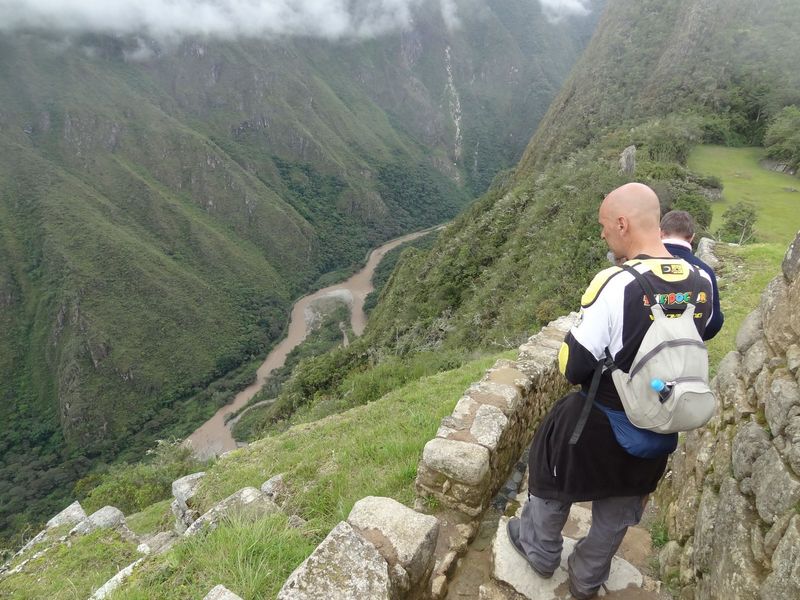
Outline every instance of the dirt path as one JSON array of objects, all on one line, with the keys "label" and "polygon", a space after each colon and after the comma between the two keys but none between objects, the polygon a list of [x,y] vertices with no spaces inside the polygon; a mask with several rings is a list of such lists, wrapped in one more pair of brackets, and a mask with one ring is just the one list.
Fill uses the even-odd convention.
[{"label": "dirt path", "polygon": [[203,459],[212,457],[236,448],[237,444],[224,420],[226,414],[236,411],[247,404],[263,386],[272,371],[283,365],[289,352],[304,340],[308,333],[308,320],[313,314],[312,305],[320,299],[333,296],[338,297],[348,303],[351,309],[351,326],[356,335],[362,335],[367,319],[363,307],[366,296],[373,291],[372,279],[375,269],[387,252],[402,244],[422,236],[436,228],[430,228],[425,230],[405,235],[388,242],[370,252],[364,267],[344,282],[320,290],[298,300],[292,308],[287,335],[269,354],[257,371],[256,381],[236,395],[233,402],[222,407],[207,421],[187,438],[187,442],[192,446],[197,457]]}]

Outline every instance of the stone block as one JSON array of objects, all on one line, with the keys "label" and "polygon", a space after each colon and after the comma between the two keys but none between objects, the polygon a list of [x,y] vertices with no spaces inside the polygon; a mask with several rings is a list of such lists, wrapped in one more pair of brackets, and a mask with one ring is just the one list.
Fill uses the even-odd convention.
[{"label": "stone block", "polygon": [[771,374],[767,369],[763,369],[757,376],[752,389],[754,391],[756,399],[756,405],[758,409],[764,410],[765,405],[771,383]]},{"label": "stone block", "polygon": [[[561,564],[551,579],[543,579],[535,573],[525,559],[514,550],[508,538],[506,530],[507,517],[501,517],[492,545],[492,578],[512,588],[518,593],[528,598],[556,598],[560,596],[556,590],[564,589],[568,577],[566,560],[574,548],[575,540],[565,536]],[[618,557],[613,557],[609,578],[604,585],[609,591],[614,592],[629,588],[641,588],[643,581],[641,573],[629,563]]]},{"label": "stone block", "polygon": [[745,353],[755,342],[763,338],[762,329],[762,316],[760,307],[758,307],[747,316],[743,321],[736,335],[735,342],[737,350],[741,353]]},{"label": "stone block", "polygon": [[758,519],[746,498],[739,493],[735,479],[729,477],[723,482],[719,495],[710,544],[695,537],[695,563],[698,570],[705,573],[702,580],[698,582],[698,598],[731,598],[744,599],[756,597],[761,578],[761,567],[752,557],[750,531],[752,526],[756,524]]},{"label": "stone block", "polygon": [[787,368],[793,375],[797,376],[800,368],[800,345],[795,344],[789,347],[786,351],[786,364]]},{"label": "stone block", "polygon": [[435,438],[429,441],[425,446],[423,452],[423,461],[429,469],[442,473],[449,479],[475,486],[483,485],[489,473],[489,452],[485,447],[475,444],[458,441]]},{"label": "stone block", "polygon": [[795,379],[786,371],[781,369],[774,372],[765,403],[765,415],[773,436],[781,435],[790,418],[800,414],[800,388]]},{"label": "stone block", "polygon": [[82,521],[88,517],[78,501],[75,501],[48,521],[46,524],[46,529],[51,529],[65,525],[74,525]]},{"label": "stone block", "polygon": [[765,366],[769,357],[769,350],[767,345],[763,338],[759,338],[756,342],[751,345],[747,351],[743,354],[741,375],[743,376],[745,386],[750,386],[753,382],[758,374]]},{"label": "stone block", "polygon": [[791,326],[787,327],[787,315],[791,325],[791,315],[796,312],[794,304],[791,300],[788,286],[784,278],[779,275],[769,283],[762,295],[762,314],[764,335],[769,345],[776,354],[783,354],[787,348],[798,342],[798,334]]},{"label": "stone block", "polygon": [[172,494],[182,507],[188,506],[188,501],[194,496],[198,489],[203,477],[205,476],[205,472],[197,472],[173,481],[172,486]]},{"label": "stone block", "polygon": [[289,498],[289,488],[285,480],[284,474],[278,474],[263,483],[260,488],[261,492],[265,494],[267,498],[277,504],[282,504]]},{"label": "stone block", "polygon": [[393,596],[393,590],[386,561],[373,545],[366,541],[346,522],[340,522],[306,560],[290,575],[277,596],[277,600],[348,600],[359,599],[390,600]]},{"label": "stone block", "polygon": [[237,513],[245,513],[251,516],[259,516],[279,512],[280,508],[262,492],[256,488],[248,487],[238,491],[215,505],[191,524],[183,535],[189,537],[197,534],[204,530],[212,530],[216,528],[220,520],[225,516]]},{"label": "stone block", "polygon": [[497,383],[489,381],[482,381],[471,385],[467,391],[467,395],[480,404],[488,404],[498,407],[505,415],[510,416],[516,412],[522,400],[522,396],[519,389],[513,385]]},{"label": "stone block", "polygon": [[732,467],[734,476],[739,481],[751,475],[753,465],[757,458],[767,450],[770,446],[769,437],[764,428],[754,422],[750,421],[743,426],[739,428],[733,440],[732,451]]},{"label": "stone block", "polygon": [[111,506],[105,506],[94,513],[74,527],[70,533],[77,535],[85,535],[99,529],[113,529],[121,527],[125,524],[125,518],[122,512],[118,508]]},{"label": "stone block", "polygon": [[93,593],[88,600],[103,600],[106,598],[120,586],[127,578],[131,576],[134,570],[144,559],[141,558],[121,570]]},{"label": "stone block", "polygon": [[710,570],[713,551],[713,546],[715,531],[715,522],[718,514],[719,498],[710,485],[706,485],[703,489],[697,513],[694,531],[694,553],[693,558],[695,570],[706,573]]},{"label": "stone block", "polygon": [[703,236],[698,243],[696,255],[713,269],[717,269],[719,265],[719,261],[714,252],[716,242],[709,238]]},{"label": "stone block", "polygon": [[496,450],[505,429],[508,425],[509,421],[500,409],[494,406],[488,405],[481,405],[477,410],[471,427],[470,428],[470,433],[477,443],[485,447],[492,453]]},{"label": "stone block", "polygon": [[783,537],[772,555],[772,571],[765,581],[760,590],[760,596],[761,600],[800,598],[800,515],[794,515],[786,530]]},{"label": "stone block", "polygon": [[242,600],[241,597],[232,592],[222,585],[216,585],[202,600]]},{"label": "stone block", "polygon": [[781,540],[791,520],[795,516],[790,512],[788,512],[777,519],[767,532],[764,538],[764,549],[768,557],[771,557]]},{"label": "stone block", "polygon": [[781,453],[786,460],[793,471],[796,475],[800,476],[800,416],[795,416],[790,419],[788,424],[784,430],[784,441],[785,439],[784,449]]},{"label": "stone block", "polygon": [[798,275],[800,272],[800,233],[799,231],[796,237],[789,246],[782,262],[782,272],[787,281],[792,282],[796,280]]},{"label": "stone block", "polygon": [[348,518],[348,523],[352,526],[368,541],[374,545],[392,569],[397,563],[407,572],[412,588],[419,585],[430,573],[433,567],[434,553],[439,531],[439,522],[436,517],[421,514],[390,498],[367,497],[356,502]]},{"label": "stone block", "polygon": [[753,468],[753,488],[756,498],[756,509],[761,517],[766,523],[771,524],[779,517],[796,506],[800,499],[800,481],[789,470],[781,459],[776,449],[771,446],[755,461]]}]

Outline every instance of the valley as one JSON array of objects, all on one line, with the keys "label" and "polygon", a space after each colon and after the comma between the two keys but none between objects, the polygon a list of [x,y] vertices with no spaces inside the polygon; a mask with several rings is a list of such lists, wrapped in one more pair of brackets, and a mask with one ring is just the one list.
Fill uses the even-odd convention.
[{"label": "valley", "polygon": [[396,238],[371,251],[363,268],[343,282],[324,288],[302,298],[293,305],[286,336],[277,344],[257,370],[256,381],[237,394],[231,403],[222,407],[207,421],[186,439],[198,460],[206,460],[238,447],[230,431],[236,421],[228,422],[226,415],[240,411],[262,389],[271,372],[283,365],[289,352],[305,339],[311,325],[312,310],[315,303],[325,298],[334,298],[347,305],[352,329],[356,335],[361,335],[366,325],[367,318],[364,312],[364,302],[367,295],[373,291],[372,278],[376,268],[385,254],[394,248],[427,234],[432,230],[424,230]]}]

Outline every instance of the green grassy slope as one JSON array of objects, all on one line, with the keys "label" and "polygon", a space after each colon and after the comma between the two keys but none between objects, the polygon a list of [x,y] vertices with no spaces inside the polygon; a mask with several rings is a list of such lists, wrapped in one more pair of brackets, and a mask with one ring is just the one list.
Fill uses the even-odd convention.
[{"label": "green grassy slope", "polygon": [[690,155],[688,165],[691,169],[700,173],[711,174],[719,178],[724,187],[722,200],[711,203],[714,216],[711,227],[712,232],[720,225],[722,215],[729,206],[739,202],[751,203],[758,209],[758,219],[755,228],[757,240],[764,242],[776,243],[780,246],[788,246],[800,228],[800,182],[796,177],[770,171],[760,166],[759,162],[764,158],[764,148],[732,148],[717,146],[699,146]]},{"label": "green grassy slope", "polygon": [[[289,527],[285,513],[256,521],[241,517],[226,521],[213,533],[182,541],[167,554],[149,559],[124,587],[114,594],[112,599],[187,598],[201,597],[220,582],[245,598],[273,598],[291,572],[340,520],[346,519],[354,502],[367,495],[389,496],[409,505],[413,500],[416,469],[423,446],[434,435],[442,417],[451,412],[461,393],[500,357],[511,358],[515,352],[473,360],[460,368],[409,383],[373,403],[318,422],[301,425],[225,456],[208,469],[198,497],[201,511],[244,486],[258,486],[271,476],[283,472],[292,494],[286,509],[308,521],[301,529]],[[73,583],[85,598],[88,585],[97,585],[97,573],[123,560],[96,539],[93,547],[83,543],[71,555],[64,549],[55,560],[37,566],[33,573],[0,581],[0,597],[22,598],[35,575],[37,597],[58,597],[65,583],[60,578],[67,566],[73,568]],[[172,526],[172,519],[162,518],[167,505],[160,502],[129,518],[131,528],[147,531]],[[87,567],[75,568],[75,560],[81,560]]]}]

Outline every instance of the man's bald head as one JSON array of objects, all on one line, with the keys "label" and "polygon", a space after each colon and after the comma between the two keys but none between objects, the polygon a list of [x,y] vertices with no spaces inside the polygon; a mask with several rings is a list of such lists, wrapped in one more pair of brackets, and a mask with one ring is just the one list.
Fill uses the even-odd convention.
[{"label": "man's bald head", "polygon": [[649,187],[640,183],[628,183],[614,190],[604,199],[599,212],[599,222],[604,227],[601,235],[617,258],[631,258],[636,255],[658,251],[654,256],[669,256],[660,240],[660,204],[656,193]]}]

